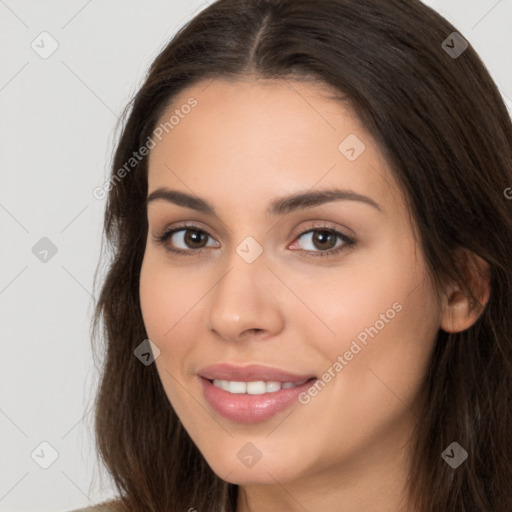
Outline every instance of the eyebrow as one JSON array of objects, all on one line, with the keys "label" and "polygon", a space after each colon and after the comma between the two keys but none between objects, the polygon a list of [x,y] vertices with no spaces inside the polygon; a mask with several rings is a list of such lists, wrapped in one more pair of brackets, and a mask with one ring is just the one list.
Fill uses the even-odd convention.
[{"label": "eyebrow", "polygon": [[[271,202],[267,209],[267,215],[283,215],[299,209],[309,208],[333,201],[345,200],[361,202],[370,206],[384,214],[382,207],[370,197],[355,192],[350,190],[344,190],[333,188],[328,189],[318,190],[298,193],[276,199]],[[213,206],[204,199],[179,191],[166,188],[158,188],[149,194],[146,200],[147,205],[156,200],[163,200],[184,207],[192,209],[208,214],[217,215]]]}]

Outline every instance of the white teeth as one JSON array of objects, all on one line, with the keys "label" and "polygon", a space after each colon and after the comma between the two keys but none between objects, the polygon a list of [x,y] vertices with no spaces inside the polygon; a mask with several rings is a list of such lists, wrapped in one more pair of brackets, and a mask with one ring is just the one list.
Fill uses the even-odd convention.
[{"label": "white teeth", "polygon": [[248,382],[246,385],[246,389],[248,394],[264,394],[266,391],[266,385],[264,381],[257,381],[255,382]]},{"label": "white teeth", "polygon": [[258,395],[266,393],[270,393],[278,391],[282,389],[291,389],[304,383],[309,379],[305,379],[299,382],[285,382],[283,383],[275,381],[257,381],[245,382],[214,379],[213,381],[213,385],[219,388],[234,394],[247,394]]},{"label": "white teeth", "polygon": [[282,384],[281,386],[281,382],[271,381],[270,381],[266,383],[266,391],[267,393],[274,392],[281,390]]},{"label": "white teeth", "polygon": [[229,382],[225,380],[215,380],[214,383],[215,384],[216,382],[216,386],[226,391],[229,391]]},{"label": "white teeth", "polygon": [[246,383],[242,382],[230,381],[228,384],[228,391],[231,393],[239,394],[244,393],[246,393]]}]

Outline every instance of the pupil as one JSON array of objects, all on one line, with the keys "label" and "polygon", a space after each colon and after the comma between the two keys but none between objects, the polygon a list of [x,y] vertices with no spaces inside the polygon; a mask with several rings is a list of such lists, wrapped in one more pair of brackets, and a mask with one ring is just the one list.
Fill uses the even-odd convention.
[{"label": "pupil", "polygon": [[325,250],[326,246],[325,242],[330,236],[331,238],[331,243],[332,241],[333,235],[334,234],[327,231],[317,231],[317,234],[318,233],[316,237],[313,237],[315,244],[318,240],[320,243],[319,248],[324,248]]},{"label": "pupil", "polygon": [[194,245],[194,243],[200,243],[206,234],[198,231],[194,231],[188,230],[185,235],[185,242],[189,245]]}]

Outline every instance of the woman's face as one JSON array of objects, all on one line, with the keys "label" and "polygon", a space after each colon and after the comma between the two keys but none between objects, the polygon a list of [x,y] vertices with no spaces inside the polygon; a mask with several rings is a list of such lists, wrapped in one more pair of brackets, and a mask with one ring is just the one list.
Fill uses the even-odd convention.
[{"label": "woman's face", "polygon": [[[140,278],[140,300],[148,337],[161,351],[155,363],[166,393],[181,422],[218,477],[237,484],[288,482],[320,476],[325,485],[333,479],[385,463],[389,471],[404,460],[403,448],[420,412],[421,390],[441,316],[401,193],[377,146],[358,119],[341,103],[326,97],[325,90],[311,83],[286,81],[202,82],[182,92],[160,121],[165,122],[174,117],[159,134],[150,153],[148,184],[148,237]],[[173,228],[176,232],[160,244],[155,238]],[[321,195],[321,191],[346,191],[338,195]],[[296,382],[312,377],[304,385],[294,387]],[[298,194],[303,200],[289,200]],[[218,364],[230,366],[207,369]]]}]

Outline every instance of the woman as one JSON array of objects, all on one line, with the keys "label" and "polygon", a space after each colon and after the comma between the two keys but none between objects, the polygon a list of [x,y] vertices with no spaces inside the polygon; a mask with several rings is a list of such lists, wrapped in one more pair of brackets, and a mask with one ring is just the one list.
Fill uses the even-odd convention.
[{"label": "woman", "polygon": [[106,359],[96,405],[96,431],[99,454],[114,480],[120,498],[104,510],[156,511],[347,511],[356,512],[511,511],[512,265],[512,202],[512,124],[497,88],[472,47],[445,19],[417,0],[218,0],[183,27],[152,64],[143,86],[134,98],[115,155],[108,192],[104,230],[113,256],[97,304],[93,336],[102,319]]}]

